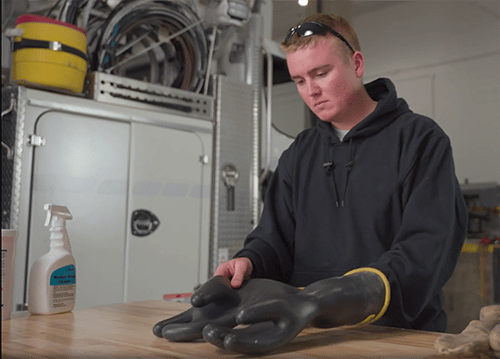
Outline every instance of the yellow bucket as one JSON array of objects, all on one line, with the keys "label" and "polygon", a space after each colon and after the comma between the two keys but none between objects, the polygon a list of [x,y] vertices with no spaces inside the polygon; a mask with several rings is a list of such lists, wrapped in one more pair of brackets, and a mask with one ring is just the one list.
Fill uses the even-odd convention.
[{"label": "yellow bucket", "polygon": [[77,26],[42,16],[28,14],[19,16],[16,21],[16,27],[23,30],[22,36],[15,38],[12,67],[12,83],[27,85],[33,84],[51,88],[67,90],[77,94],[82,92],[87,69],[86,50],[86,32]]}]

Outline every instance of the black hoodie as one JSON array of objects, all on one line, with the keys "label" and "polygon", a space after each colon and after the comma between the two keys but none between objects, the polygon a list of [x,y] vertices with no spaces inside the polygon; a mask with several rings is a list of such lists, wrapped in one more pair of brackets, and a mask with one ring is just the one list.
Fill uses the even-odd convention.
[{"label": "black hoodie", "polygon": [[466,235],[467,211],[456,177],[449,138],[433,120],[412,112],[405,101],[397,98],[394,86],[389,79],[379,79],[365,86],[369,94],[378,103],[375,111],[350,130],[341,142],[336,135],[330,123],[319,121],[314,128],[303,131],[282,155],[269,186],[260,223],[245,240],[245,246],[235,257],[249,257],[254,265],[253,276],[275,279],[297,286],[304,286],[319,280],[344,274],[353,269],[366,266],[379,269],[388,277],[391,287],[391,301],[387,312],[377,323],[382,325],[444,332],[446,328],[446,315],[443,309],[442,288],[453,272]]}]

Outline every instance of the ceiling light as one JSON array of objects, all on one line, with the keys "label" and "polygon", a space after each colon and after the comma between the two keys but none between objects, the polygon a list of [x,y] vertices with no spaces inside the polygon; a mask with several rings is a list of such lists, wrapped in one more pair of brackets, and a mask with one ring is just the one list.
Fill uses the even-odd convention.
[{"label": "ceiling light", "polygon": [[308,4],[308,0],[298,0],[298,4],[303,7],[307,6]]}]

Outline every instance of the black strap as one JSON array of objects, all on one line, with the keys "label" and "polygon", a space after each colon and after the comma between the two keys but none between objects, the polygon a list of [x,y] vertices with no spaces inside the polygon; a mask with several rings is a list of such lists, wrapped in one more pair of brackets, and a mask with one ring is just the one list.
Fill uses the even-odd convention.
[{"label": "black strap", "polygon": [[37,40],[22,38],[20,42],[14,42],[14,51],[26,48],[35,48],[48,49],[56,51],[61,51],[69,53],[78,56],[87,61],[87,57],[85,53],[75,48],[61,43],[56,41]]}]

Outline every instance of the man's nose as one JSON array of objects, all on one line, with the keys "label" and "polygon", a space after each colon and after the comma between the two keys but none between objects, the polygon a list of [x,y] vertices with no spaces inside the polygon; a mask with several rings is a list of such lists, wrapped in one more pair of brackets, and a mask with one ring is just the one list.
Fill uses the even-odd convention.
[{"label": "man's nose", "polygon": [[318,85],[313,81],[309,81],[307,84],[307,89],[309,96],[313,97],[318,95],[320,93],[320,89]]}]

